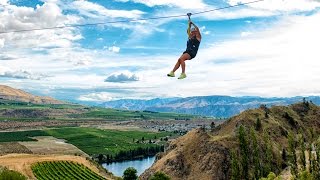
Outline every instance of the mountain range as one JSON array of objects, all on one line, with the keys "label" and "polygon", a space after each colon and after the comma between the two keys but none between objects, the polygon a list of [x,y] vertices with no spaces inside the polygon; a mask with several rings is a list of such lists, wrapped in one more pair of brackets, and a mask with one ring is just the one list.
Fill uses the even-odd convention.
[{"label": "mountain range", "polygon": [[193,96],[195,97],[177,98],[157,98],[149,100],[130,99],[126,99],[104,102],[102,105],[103,107],[110,108],[132,110],[144,110],[160,112],[171,112],[191,114],[197,115],[208,116],[219,118],[226,118],[231,117],[244,111],[245,110],[259,107],[262,104],[268,107],[275,105],[287,105],[299,102],[302,102],[303,98],[312,102],[320,106],[320,97],[316,96],[303,97],[299,96],[295,97],[275,97],[269,98],[250,96],[235,97],[227,96]]}]

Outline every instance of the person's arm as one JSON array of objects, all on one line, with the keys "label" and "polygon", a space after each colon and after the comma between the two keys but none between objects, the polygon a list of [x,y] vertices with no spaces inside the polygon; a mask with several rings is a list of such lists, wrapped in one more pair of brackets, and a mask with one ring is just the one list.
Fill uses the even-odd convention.
[{"label": "person's arm", "polygon": [[188,27],[187,31],[188,37],[190,37],[190,33],[191,25],[191,21],[189,19],[188,23]]},{"label": "person's arm", "polygon": [[200,42],[202,37],[201,36],[200,30],[197,25],[196,25],[192,22],[191,21],[190,26],[192,24],[194,26],[198,33],[197,32],[196,37]]},{"label": "person's arm", "polygon": [[196,30],[200,32],[198,27],[197,26],[197,25],[190,21],[190,26],[193,25],[196,29]]}]

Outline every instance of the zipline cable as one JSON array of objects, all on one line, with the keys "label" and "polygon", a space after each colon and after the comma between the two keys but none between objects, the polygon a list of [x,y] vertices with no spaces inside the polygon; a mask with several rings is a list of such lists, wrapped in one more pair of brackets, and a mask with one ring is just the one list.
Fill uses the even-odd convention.
[{"label": "zipline cable", "polygon": [[[124,20],[112,21],[95,23],[79,24],[74,24],[59,26],[43,28],[25,29],[20,30],[4,31],[0,32],[0,34],[15,33],[27,32],[34,31],[44,30],[59,29],[74,27],[92,26],[101,25],[118,23],[133,22],[148,20],[165,19],[171,18],[175,18],[187,16],[191,17],[189,15],[183,14],[184,15],[179,15],[163,16],[155,17],[143,18],[128,20]],[[198,12],[194,13],[191,13],[191,15],[196,15],[211,12],[226,9],[235,7],[260,2],[265,0],[256,0],[254,1],[253,1],[245,3],[241,3],[234,5],[219,8],[203,11]]]},{"label": "zipline cable", "polygon": [[257,1],[253,1],[245,3],[241,3],[234,5],[223,7],[210,10],[203,11],[194,13],[191,14],[194,15],[205,13],[216,11],[226,9],[235,7],[244,5],[251,4],[263,1],[265,0],[255,0]]}]

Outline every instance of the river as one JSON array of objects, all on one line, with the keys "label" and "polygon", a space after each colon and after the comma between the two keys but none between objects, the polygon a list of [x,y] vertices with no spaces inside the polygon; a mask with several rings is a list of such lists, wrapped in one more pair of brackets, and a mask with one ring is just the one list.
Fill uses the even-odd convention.
[{"label": "river", "polygon": [[150,157],[139,160],[126,161],[120,162],[114,162],[109,164],[105,163],[102,164],[102,166],[108,170],[110,172],[117,176],[122,177],[124,171],[129,167],[133,167],[137,170],[137,174],[138,176],[140,175],[147,169],[152,165],[155,159],[155,156],[151,157]]}]

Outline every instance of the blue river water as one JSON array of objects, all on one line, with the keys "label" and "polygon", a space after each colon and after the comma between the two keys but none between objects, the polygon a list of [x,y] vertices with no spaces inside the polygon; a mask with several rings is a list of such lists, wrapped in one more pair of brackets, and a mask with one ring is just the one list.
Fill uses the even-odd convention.
[{"label": "blue river water", "polygon": [[139,160],[136,160],[119,162],[109,163],[111,164],[104,163],[101,165],[105,168],[110,172],[117,176],[122,177],[124,171],[129,167],[133,167],[137,170],[137,174],[138,176],[140,175],[147,169],[152,165],[155,160],[155,157],[150,157]]}]

